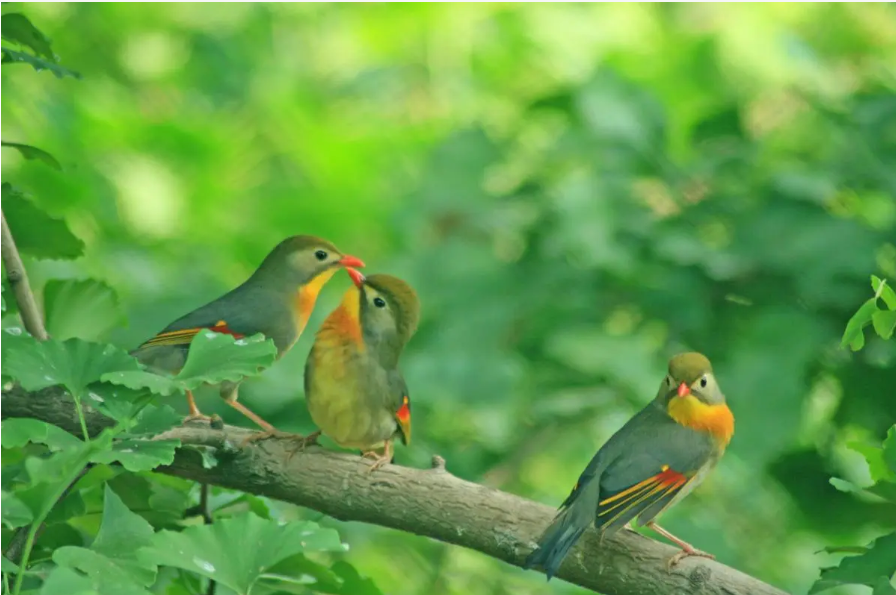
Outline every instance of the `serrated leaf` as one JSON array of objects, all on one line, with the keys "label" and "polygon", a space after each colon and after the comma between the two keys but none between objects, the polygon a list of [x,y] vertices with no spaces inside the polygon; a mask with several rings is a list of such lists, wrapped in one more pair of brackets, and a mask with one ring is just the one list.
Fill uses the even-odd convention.
[{"label": "serrated leaf", "polygon": [[172,378],[144,371],[130,371],[109,373],[103,376],[103,381],[136,389],[144,388],[160,395],[167,396],[177,391],[193,390],[204,384],[219,384],[224,381],[238,381],[247,376],[255,375],[259,371],[273,363],[276,356],[276,348],[272,342],[259,335],[241,339],[236,339],[230,335],[216,333],[209,331],[202,331],[196,335],[191,343],[186,363],[180,372]]},{"label": "serrated leaf", "polygon": [[250,513],[220,520],[213,524],[187,527],[183,532],[162,531],[156,534],[152,545],[142,550],[140,555],[161,565],[179,568],[207,577],[240,593],[247,593],[251,585],[263,574],[282,560],[305,551],[345,551],[335,530],[321,528],[313,522],[298,522],[282,525],[275,521],[265,520]]},{"label": "serrated leaf", "polygon": [[81,447],[82,441],[58,427],[33,418],[10,418],[2,421],[2,433],[0,433],[0,444],[4,448],[18,448],[30,442],[47,445],[51,450],[58,450],[73,447]]},{"label": "serrated leaf", "polygon": [[132,418],[135,412],[139,410],[151,396],[145,389],[134,390],[121,386],[99,382],[95,382],[88,385],[86,395],[83,396],[85,404],[120,423]]},{"label": "serrated leaf", "polygon": [[189,353],[186,363],[176,377],[189,390],[197,388],[203,384],[218,384],[224,381],[238,381],[244,377],[254,375],[274,362],[277,351],[272,341],[260,334],[236,340],[232,335],[216,333],[209,331],[201,331],[194,338],[190,345]]},{"label": "serrated leaf", "polygon": [[16,149],[26,160],[35,160],[40,161],[58,171],[62,171],[62,167],[58,160],[45,150],[26,144],[4,141],[0,141],[0,146],[12,148]]},{"label": "serrated leaf", "polygon": [[871,279],[872,288],[875,294],[880,296],[890,310],[896,310],[896,292],[891,285],[885,281],[873,275],[872,274]]},{"label": "serrated leaf", "polygon": [[18,13],[8,13],[0,16],[0,27],[2,27],[2,38],[8,41],[20,44],[31,49],[36,54],[55,61],[56,58],[51,47],[50,40],[40,31],[36,28],[24,14]]},{"label": "serrated leaf", "polygon": [[30,524],[33,519],[32,511],[20,500],[15,495],[3,489],[2,494],[2,501],[0,501],[0,510],[2,510],[2,522],[10,528],[15,528]]},{"label": "serrated leaf", "polygon": [[841,341],[841,347],[849,346],[854,351],[860,350],[864,344],[863,328],[871,322],[873,314],[877,311],[876,298],[871,298],[864,303],[848,322]]},{"label": "serrated leaf", "polygon": [[880,337],[886,340],[890,339],[896,327],[896,311],[892,310],[877,310],[872,316],[872,324],[875,331]]},{"label": "serrated leaf", "polygon": [[155,394],[163,396],[169,396],[173,393],[181,390],[181,385],[172,378],[140,370],[135,371],[111,372],[103,375],[102,380],[104,382],[125,387],[132,390],[147,390]]},{"label": "serrated leaf", "polygon": [[126,321],[115,291],[105,283],[92,279],[85,280],[49,280],[44,288],[44,305],[48,334],[58,340],[62,340],[75,337],[87,340],[105,339],[110,331],[123,325]]},{"label": "serrated leaf", "polygon": [[29,53],[14,50],[4,47],[2,50],[2,63],[7,64],[13,64],[18,63],[31,65],[37,73],[46,70],[50,71],[58,78],[70,77],[80,79],[81,75],[77,72],[51,61],[37,57]]},{"label": "serrated leaf", "polygon": [[39,258],[48,259],[75,259],[83,254],[84,243],[71,233],[65,221],[50,216],[25,197],[24,193],[7,183],[2,183],[2,191],[3,213],[20,252]]},{"label": "serrated leaf", "polygon": [[105,374],[115,371],[140,369],[137,361],[114,346],[71,339],[61,342],[54,339],[40,342],[29,336],[5,333],[2,344],[3,373],[17,380],[25,389],[33,391],[56,385],[62,385],[75,395],[82,395],[89,384],[98,380]]},{"label": "serrated leaf", "polygon": [[841,584],[862,584],[872,587],[878,584],[880,576],[891,577],[896,571],[896,532],[879,538],[869,546],[865,552],[859,555],[844,557],[838,566],[821,569],[821,576],[809,591],[810,595]]},{"label": "serrated leaf", "polygon": [[41,588],[39,595],[104,595],[94,587],[94,583],[91,579],[69,568],[63,567],[56,567],[50,573]]},{"label": "serrated leaf", "polygon": [[161,465],[167,465],[173,462],[176,449],[181,443],[177,440],[145,440],[125,439],[114,442],[111,449],[96,453],[91,459],[92,462],[109,464],[115,462],[119,462],[129,471],[134,472],[149,471]]}]

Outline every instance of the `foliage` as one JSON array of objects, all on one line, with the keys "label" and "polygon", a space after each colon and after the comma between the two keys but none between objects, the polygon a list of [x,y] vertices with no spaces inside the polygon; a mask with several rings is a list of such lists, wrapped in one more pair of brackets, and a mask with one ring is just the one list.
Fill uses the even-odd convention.
[{"label": "foliage", "polygon": [[[117,420],[109,433],[63,448],[50,428],[10,426],[11,446],[3,438],[4,546],[18,526],[48,518],[23,574],[24,588],[45,594],[102,591],[113,578],[129,589],[195,594],[208,578],[200,566],[173,568],[123,550],[121,560],[96,545],[114,499],[151,526],[154,538],[191,545],[224,533],[222,518],[254,526],[254,518],[337,530],[351,552],[296,553],[262,572],[289,578],[256,582],[258,592],[308,593],[310,576],[320,592],[424,594],[544,593],[543,578],[461,550],[224,490],[211,490],[212,527],[198,526],[198,487],[145,470],[170,458],[173,445],[130,460],[126,451],[176,420],[168,404],[185,410],[174,393],[194,384],[133,369],[127,386],[67,366],[83,357],[102,375],[105,341],[117,348],[115,360],[175,318],[242,282],[278,240],[295,233],[314,233],[415,285],[424,304],[424,320],[401,362],[415,399],[415,444],[396,453],[398,464],[423,467],[438,452],[456,475],[557,505],[600,444],[653,395],[669,354],[694,348],[709,354],[737,419],[736,436],[713,477],[663,518],[666,528],[738,568],[797,594],[854,581],[882,592],[895,515],[884,443],[896,414],[891,284],[896,277],[896,93],[890,65],[896,62],[896,20],[890,6],[869,4],[667,5],[229,5],[211,12],[196,5],[8,4],[3,17],[3,141],[40,145],[64,171],[33,151],[4,147],[3,209],[47,316],[53,342],[40,348],[26,337],[3,334],[5,377],[24,360],[81,389],[83,401]],[[324,290],[303,338],[283,359],[258,376],[256,362],[234,347],[229,353],[247,367],[240,400],[282,429],[307,432],[313,427],[301,400],[301,373],[313,333],[349,282],[337,275]],[[244,420],[199,388],[202,407],[238,424]],[[92,467],[50,512],[42,506],[86,465]],[[20,329],[13,297],[4,285],[4,329]],[[83,80],[65,76],[53,48],[86,75]],[[49,35],[36,35],[16,16],[24,12]],[[871,304],[863,307],[869,272],[877,275]],[[42,375],[19,369],[26,381],[40,386]],[[579,593],[575,587],[551,583],[550,592]],[[253,579],[227,577],[231,589]]]}]

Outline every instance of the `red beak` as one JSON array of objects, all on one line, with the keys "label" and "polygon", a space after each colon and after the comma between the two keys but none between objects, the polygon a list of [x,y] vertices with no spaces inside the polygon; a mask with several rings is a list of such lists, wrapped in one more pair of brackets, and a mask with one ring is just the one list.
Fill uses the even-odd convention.
[{"label": "red beak", "polygon": [[360,289],[365,281],[365,276],[360,272],[355,269],[350,267],[346,267],[346,272],[348,273],[356,287]]},{"label": "red beak", "polygon": [[339,264],[345,267],[349,267],[364,268],[365,264],[363,261],[356,257],[349,255],[347,255],[338,261]]},{"label": "red beak", "polygon": [[679,386],[677,390],[677,393],[679,397],[683,397],[689,395],[691,391],[689,387],[683,381]]}]

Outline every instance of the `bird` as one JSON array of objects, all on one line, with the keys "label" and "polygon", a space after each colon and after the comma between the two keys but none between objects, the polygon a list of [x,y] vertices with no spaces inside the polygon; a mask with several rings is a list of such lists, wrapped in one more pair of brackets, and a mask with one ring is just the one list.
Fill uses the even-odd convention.
[{"label": "bird", "polygon": [[[131,355],[154,372],[176,374],[185,364],[192,339],[203,329],[240,338],[260,333],[274,342],[278,360],[293,346],[305,328],[321,289],[338,270],[345,267],[362,268],[365,264],[355,256],[345,255],[330,242],[310,235],[296,235],[283,240],[267,255],[258,268],[243,284],[215,300],[177,319],[132,351]],[[237,400],[239,383],[226,381],[220,385],[220,395],[226,403],[250,419],[263,429],[265,434],[277,434],[274,427]],[[211,419],[199,411],[191,391],[185,391],[190,412],[186,419]]]},{"label": "bird", "polygon": [[538,546],[526,559],[524,567],[542,566],[549,580],[558,570],[565,556],[589,525],[593,524],[603,537],[611,535],[637,518],[639,524],[650,528],[682,549],[666,563],[670,569],[686,556],[713,557],[661,528],[654,519],[689,494],[715,466],[722,456],[734,433],[734,418],[714,375],[710,361],[702,353],[688,352],[672,357],[655,399],[638,412],[598,450],[561,506],[560,511],[538,541]]},{"label": "bird", "polygon": [[307,406],[312,419],[319,429],[308,438],[323,433],[343,448],[360,449],[364,457],[373,459],[369,473],[393,460],[393,441],[397,436],[406,446],[411,441],[411,402],[407,385],[398,366],[403,349],[415,333],[420,319],[420,301],[414,289],[403,280],[385,273],[366,276],[349,267],[348,272],[354,283],[345,294],[339,306],[325,319],[317,333],[305,366],[304,387]]}]

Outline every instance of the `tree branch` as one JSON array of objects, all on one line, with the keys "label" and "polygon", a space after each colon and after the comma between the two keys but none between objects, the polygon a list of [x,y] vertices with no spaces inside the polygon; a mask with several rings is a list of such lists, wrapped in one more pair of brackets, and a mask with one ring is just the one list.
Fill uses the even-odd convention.
[{"label": "tree branch", "polygon": [[[370,464],[353,455],[331,452],[313,446],[286,461],[291,445],[273,439],[241,448],[240,444],[250,431],[230,426],[216,431],[204,425],[175,428],[156,438],[178,438],[184,444],[215,446],[219,465],[204,470],[199,453],[181,449],[172,465],[156,469],[159,472],[264,496],[307,507],[340,519],[381,525],[473,549],[520,567],[540,534],[556,513],[553,508],[460,479],[446,471],[442,459],[434,457],[433,468],[424,470],[388,465],[372,474],[365,473]],[[687,558],[670,573],[664,563],[678,550],[630,531],[622,531],[602,542],[597,532],[590,528],[567,558],[556,576],[607,595],[655,595],[667,593],[697,593],[704,595],[784,595],[784,592],[725,565],[705,559]],[[77,435],[81,430],[71,401],[59,388],[29,393],[17,386],[3,387],[2,417],[31,417],[44,420]],[[90,433],[97,433],[113,422],[95,411],[85,411]]]},{"label": "tree branch", "polygon": [[42,341],[47,339],[48,335],[45,329],[42,316],[31,291],[26,272],[12,235],[4,216],[0,211],[0,222],[2,226],[2,259],[6,270],[6,274],[14,293],[20,314],[26,331],[36,339]]}]

